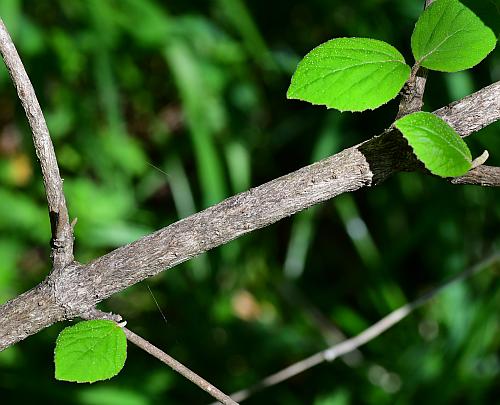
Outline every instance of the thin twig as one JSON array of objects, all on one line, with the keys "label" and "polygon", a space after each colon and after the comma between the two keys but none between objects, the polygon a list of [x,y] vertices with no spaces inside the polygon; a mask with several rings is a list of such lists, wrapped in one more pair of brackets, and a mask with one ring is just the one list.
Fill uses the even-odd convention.
[{"label": "thin twig", "polygon": [[235,401],[214,386],[179,362],[149,342],[128,329],[124,327],[123,329],[129,341],[161,361],[205,391],[221,403],[227,405],[238,405]]},{"label": "thin twig", "polygon": [[[121,327],[129,341],[159,360],[186,378],[205,391],[224,405],[237,405],[237,403],[217,388],[201,377],[179,362],[145,339],[123,326]],[[119,324],[122,320],[121,315],[104,312],[96,308],[92,308],[80,316],[82,319],[104,319],[111,320]]]},{"label": "thin twig", "polygon": [[1,18],[0,19],[0,52],[6,65],[26,114],[31,130],[37,156],[40,163],[45,187],[52,231],[52,255],[55,268],[62,268],[69,264],[73,261],[73,235],[63,191],[63,182],[61,178],[53,146],[43,114],[32,85],[10,36]]},{"label": "thin twig", "polygon": [[496,252],[481,262],[451,278],[439,286],[431,290],[414,301],[403,306],[389,314],[356,336],[315,354],[265,378],[257,384],[251,387],[232,394],[230,397],[239,402],[243,401],[255,393],[263,389],[277,384],[293,377],[315,366],[324,362],[331,362],[337,358],[353,351],[374,339],[393,326],[417,309],[429,301],[438,294],[451,285],[459,281],[466,279],[500,261],[500,252]]}]

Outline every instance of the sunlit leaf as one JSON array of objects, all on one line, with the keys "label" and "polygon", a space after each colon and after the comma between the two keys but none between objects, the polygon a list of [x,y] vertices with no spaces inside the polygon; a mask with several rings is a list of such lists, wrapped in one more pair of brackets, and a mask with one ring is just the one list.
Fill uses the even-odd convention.
[{"label": "sunlit leaf", "polygon": [[382,41],[364,38],[337,38],[329,41],[312,50],[299,64],[293,76],[287,95],[291,99],[298,99],[344,111],[360,111],[376,108],[387,102],[396,96],[410,75],[410,68],[405,63],[403,56],[392,46]]},{"label": "sunlit leaf", "polygon": [[496,46],[496,38],[492,30],[486,26],[472,11],[456,0],[437,0],[423,12],[416,25],[411,40],[412,50],[416,61],[424,67],[435,70],[449,72],[454,72],[470,68],[482,61]]},{"label": "sunlit leaf", "polygon": [[66,328],[59,334],[56,344],[55,353],[55,375],[56,379],[74,382],[93,382],[108,379],[114,376],[123,368],[126,357],[126,336],[122,329],[114,322],[106,320],[92,320],[78,323],[74,326]]},{"label": "sunlit leaf", "polygon": [[462,175],[470,169],[472,160],[470,151],[465,143],[462,139],[445,121],[431,113],[423,112],[416,112],[399,119],[395,122],[395,126],[399,129],[410,145],[418,159],[423,162],[426,168],[432,173],[442,177],[453,177]]}]

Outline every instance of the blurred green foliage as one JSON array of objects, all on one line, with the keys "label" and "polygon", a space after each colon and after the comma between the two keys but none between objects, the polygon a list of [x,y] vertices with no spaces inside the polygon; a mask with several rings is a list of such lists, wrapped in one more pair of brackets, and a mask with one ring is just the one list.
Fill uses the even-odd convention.
[{"label": "blurred green foliage", "polygon": [[[386,128],[395,117],[398,102],[392,102],[376,111],[359,114],[339,113],[284,99],[296,62],[312,48],[336,36],[376,37],[398,47],[410,64],[409,39],[423,0],[306,1],[298,0],[272,2],[235,0],[190,1],[128,0],[48,1],[1,0],[0,13],[12,35],[37,92],[55,144],[72,217],[76,217],[76,258],[84,262],[230,196],[362,141]],[[238,390],[333,343],[338,330],[351,337],[393,309],[500,248],[499,190],[453,186],[434,178],[415,173],[396,175],[380,186],[335,199],[242,238],[110,298],[101,307],[122,314],[132,328],[226,392]],[[405,321],[361,349],[360,355],[319,366],[251,398],[249,404],[305,404],[328,405],[388,403],[492,403],[500,374],[498,309],[500,302],[497,267],[453,287]],[[0,300],[4,302],[41,281],[49,270],[49,228],[43,188],[26,121],[5,68],[0,67]],[[83,386],[54,381],[52,360],[55,337],[64,325],[56,325],[0,353],[0,390],[2,403],[146,404],[161,403],[190,404],[211,402],[207,395],[140,350],[131,347],[124,371],[109,382]],[[452,74],[431,73],[428,81],[425,110],[430,111],[500,79],[500,54],[498,49],[474,70]],[[497,122],[466,140],[476,157],[485,149],[490,150],[490,164],[500,165],[500,126]],[[464,0],[498,35],[500,15],[496,1],[473,2]],[[164,322],[148,287],[167,318]]]}]

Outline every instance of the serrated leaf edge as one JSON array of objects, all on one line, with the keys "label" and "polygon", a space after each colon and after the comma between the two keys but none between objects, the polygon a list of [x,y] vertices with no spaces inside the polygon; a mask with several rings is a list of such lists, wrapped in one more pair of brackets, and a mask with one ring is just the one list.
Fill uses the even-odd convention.
[{"label": "serrated leaf edge", "polygon": [[[447,139],[443,137],[441,137],[442,140],[461,155],[470,163],[471,163],[472,159],[470,156],[464,155],[463,151],[459,149]],[[428,128],[416,125],[413,125],[414,128],[420,129],[428,133],[431,133],[435,135],[439,136],[439,133]],[[408,140],[404,134],[402,135]],[[458,133],[457,136],[459,136]]]},{"label": "serrated leaf edge", "polygon": [[[465,29],[460,29],[447,36],[445,39],[444,39],[430,51],[417,60],[416,59],[416,64],[424,67],[430,70],[437,71],[452,73],[469,69],[477,65],[483,61],[495,48],[495,46],[480,60],[476,63],[467,67],[457,70],[448,70],[432,68],[425,65],[425,60],[437,50],[441,46],[453,36],[460,32],[465,31]],[[488,30],[492,33],[495,38],[495,44],[497,41],[494,32],[468,7],[459,1],[457,1],[463,8],[460,12],[468,10],[477,18],[484,28]],[[432,32],[434,32],[440,21],[447,11],[445,10],[439,18]],[[433,2],[424,12],[430,9],[437,2]]]},{"label": "serrated leaf edge", "polygon": [[[110,375],[106,378],[100,378],[93,380],[84,380],[61,378],[57,377],[55,372],[55,378],[60,381],[72,382],[81,383],[95,383],[93,382],[108,380],[117,375],[123,368],[125,364],[127,357],[127,350],[125,350],[125,356],[122,365],[116,371],[116,372]],[[56,365],[57,346],[60,342],[61,334],[62,336],[65,331],[67,335],[69,329],[71,333],[77,332],[76,327],[83,324],[87,322],[92,322],[96,320],[92,320],[88,321],[84,321],[72,326],[68,326],[60,332],[56,340],[56,346],[54,350],[54,365]],[[109,320],[98,320],[101,321],[108,322],[115,326],[124,334],[122,328],[114,322]],[[83,353],[80,358],[86,355],[90,351],[92,351],[92,347]],[[98,339],[103,339],[114,331],[110,329],[109,333]],[[101,326],[93,327],[93,329],[97,329],[104,328],[104,325]],[[73,341],[69,348],[74,343]],[[96,341],[96,345],[98,344]]]},{"label": "serrated leaf edge", "polygon": [[[357,37],[337,37],[339,38],[334,38],[318,45],[309,51],[299,63],[292,76],[289,87],[286,93],[286,98],[290,100],[297,100],[306,102],[314,106],[323,106],[328,110],[333,109],[342,112],[354,112],[372,111],[381,107],[397,97],[400,91],[404,86],[410,76],[411,67],[406,62],[403,55],[401,53],[397,48],[387,42],[375,38]],[[408,77],[402,85],[398,92],[393,97],[382,103],[372,108],[356,109],[344,109],[335,107],[331,107],[323,103],[318,103],[305,100],[292,94],[291,89],[291,84],[297,72],[298,66],[306,60],[310,58],[312,53],[319,48],[330,42],[335,41],[340,39],[359,39],[380,42],[393,48],[402,57],[399,59],[393,59],[384,61],[363,63],[366,64],[385,63],[392,62],[398,62],[408,67]],[[393,57],[393,56],[377,50],[366,50],[369,52],[377,53],[389,57]],[[341,71],[352,68],[353,67],[339,69],[336,71],[330,73],[334,73]],[[309,82],[308,84],[300,87],[299,91],[310,84]],[[360,49],[354,48],[346,50],[358,51]],[[314,81],[324,79],[324,77],[314,80]],[[363,65],[364,64],[355,65],[355,67]],[[293,93],[297,93],[295,88]]]},{"label": "serrated leaf edge", "polygon": [[[468,172],[472,167],[472,156],[468,156],[463,154],[461,150],[457,149],[455,145],[451,144],[447,139],[441,138],[449,145],[466,159],[469,163],[469,168],[463,173],[459,175],[453,176],[443,176],[435,172],[435,169],[430,169],[427,165],[419,156],[414,147],[410,142],[410,141],[397,124],[399,120],[400,120],[406,117],[402,117],[396,121],[395,121],[394,125],[400,132],[407,142],[410,147],[417,158],[424,166],[431,173],[440,177],[457,177],[462,175]],[[413,125],[413,127],[421,129],[427,132],[433,132],[434,134],[438,134],[436,132],[424,127]],[[447,123],[439,117],[435,116],[440,119],[447,125],[456,133],[456,131]],[[416,113],[412,113],[411,115]]]}]

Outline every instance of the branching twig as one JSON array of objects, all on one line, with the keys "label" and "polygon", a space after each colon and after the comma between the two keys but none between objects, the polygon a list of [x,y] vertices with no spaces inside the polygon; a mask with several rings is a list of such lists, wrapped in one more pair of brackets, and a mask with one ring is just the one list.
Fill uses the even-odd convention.
[{"label": "branching twig", "polygon": [[241,402],[260,390],[277,384],[293,377],[315,366],[324,362],[330,362],[341,356],[353,351],[374,339],[430,300],[449,286],[457,282],[468,278],[484,269],[492,265],[497,264],[500,260],[500,254],[498,252],[472,267],[459,274],[410,303],[407,304],[392,312],[368,328],[358,335],[298,362],[278,372],[267,377],[254,386],[237,392],[231,395],[234,400]]},{"label": "branching twig", "polygon": [[0,51],[16,89],[26,114],[31,130],[37,156],[40,163],[45,187],[52,230],[52,255],[55,268],[62,268],[73,261],[73,235],[63,191],[63,183],[60,175],[55,153],[45,120],[34,90],[15,47],[3,22],[0,17]]}]

